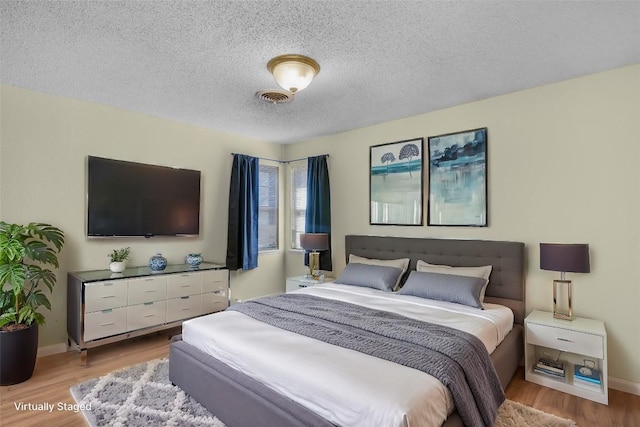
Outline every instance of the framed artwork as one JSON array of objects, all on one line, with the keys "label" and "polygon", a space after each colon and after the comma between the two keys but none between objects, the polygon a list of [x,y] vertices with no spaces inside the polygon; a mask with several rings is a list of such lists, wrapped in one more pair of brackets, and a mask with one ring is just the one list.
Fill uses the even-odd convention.
[{"label": "framed artwork", "polygon": [[418,138],[409,140],[370,146],[370,225],[423,225],[423,152],[424,138]]},{"label": "framed artwork", "polygon": [[439,226],[469,226],[484,227],[488,226],[487,211],[487,127],[460,132],[436,136],[428,138],[429,182],[428,215],[428,225]]}]

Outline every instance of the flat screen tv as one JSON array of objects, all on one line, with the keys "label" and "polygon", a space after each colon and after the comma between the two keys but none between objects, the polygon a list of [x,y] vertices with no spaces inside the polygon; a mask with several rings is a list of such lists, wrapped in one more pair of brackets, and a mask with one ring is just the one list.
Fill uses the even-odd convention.
[{"label": "flat screen tv", "polygon": [[200,201],[200,171],[160,166],[88,156],[87,217],[87,233],[88,237],[167,236],[191,236],[199,234]]}]

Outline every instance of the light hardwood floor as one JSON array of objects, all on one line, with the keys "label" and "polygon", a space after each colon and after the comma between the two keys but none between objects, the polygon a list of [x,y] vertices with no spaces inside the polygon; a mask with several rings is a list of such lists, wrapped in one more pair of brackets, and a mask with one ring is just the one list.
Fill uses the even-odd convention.
[{"label": "light hardwood floor", "polygon": [[[81,414],[70,411],[61,411],[55,410],[51,413],[16,410],[15,403],[20,402],[36,404],[46,402],[57,406],[58,402],[75,404],[68,390],[72,385],[107,373],[111,371],[168,355],[169,345],[168,334],[164,333],[151,336],[143,337],[94,349],[89,351],[88,367],[80,367],[78,353],[72,352],[45,357],[38,359],[34,375],[31,379],[21,384],[0,388],[0,427],[61,426],[69,427],[86,425]],[[562,417],[574,419],[579,427],[606,426],[640,427],[640,397],[610,389],[609,394],[610,404],[606,406],[524,381],[523,371],[519,370],[507,388],[506,392],[507,398]]]}]

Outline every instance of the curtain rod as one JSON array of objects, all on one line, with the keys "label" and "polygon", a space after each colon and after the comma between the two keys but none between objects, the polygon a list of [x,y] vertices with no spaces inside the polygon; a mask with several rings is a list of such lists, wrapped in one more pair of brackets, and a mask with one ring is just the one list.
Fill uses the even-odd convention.
[{"label": "curtain rod", "polygon": [[[285,161],[268,158],[258,157],[259,158],[257,159],[270,161],[278,163],[285,164],[297,161],[305,160],[309,158],[309,157],[317,157],[315,156],[306,157],[295,159]],[[325,156],[329,157],[331,155],[327,154],[322,154],[317,156]],[[233,153],[232,151],[231,155],[239,154],[241,153]]]}]

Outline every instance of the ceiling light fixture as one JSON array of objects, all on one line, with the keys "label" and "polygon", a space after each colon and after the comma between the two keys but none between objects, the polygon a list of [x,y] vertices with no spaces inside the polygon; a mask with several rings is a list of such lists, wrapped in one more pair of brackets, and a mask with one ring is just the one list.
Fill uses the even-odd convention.
[{"label": "ceiling light fixture", "polygon": [[313,59],[306,56],[294,54],[288,54],[275,57],[268,62],[267,67],[274,77],[279,86],[288,91],[294,94],[308,87],[312,80],[320,72],[320,65]]}]

